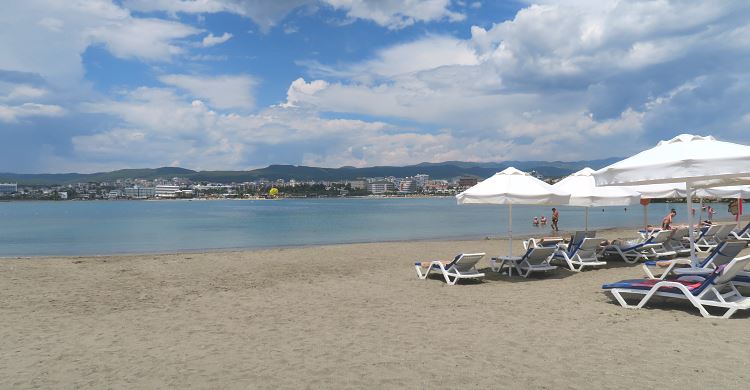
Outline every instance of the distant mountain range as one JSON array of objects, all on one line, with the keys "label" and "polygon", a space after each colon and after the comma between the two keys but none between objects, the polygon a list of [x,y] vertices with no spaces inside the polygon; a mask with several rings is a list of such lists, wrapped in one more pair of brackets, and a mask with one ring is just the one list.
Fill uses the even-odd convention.
[{"label": "distant mountain range", "polygon": [[273,165],[263,168],[245,171],[197,171],[176,167],[169,167],[138,169],[125,169],[113,171],[87,174],[73,173],[49,174],[28,174],[0,173],[0,182],[12,182],[24,185],[62,185],[83,182],[99,182],[114,181],[118,179],[149,179],[181,177],[198,182],[240,182],[253,181],[262,178],[273,180],[281,179],[312,180],[349,180],[365,177],[385,177],[389,176],[404,177],[419,174],[427,174],[433,179],[448,179],[460,176],[474,176],[485,178],[510,166],[526,171],[535,171],[546,177],[562,177],[588,166],[594,169],[598,169],[621,159],[621,157],[597,160],[567,162],[555,161],[509,161],[494,163],[484,163],[453,161],[438,163],[423,163],[406,166],[379,166],[359,168],[351,167],[327,168],[287,165]]}]

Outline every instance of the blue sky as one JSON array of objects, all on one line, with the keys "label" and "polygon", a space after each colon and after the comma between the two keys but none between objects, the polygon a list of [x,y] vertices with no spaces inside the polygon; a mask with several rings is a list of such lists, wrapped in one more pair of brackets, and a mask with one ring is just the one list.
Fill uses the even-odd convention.
[{"label": "blue sky", "polygon": [[740,2],[704,3],[681,1],[563,1],[559,2],[420,0],[94,0],[82,1],[32,0],[7,4],[0,21],[0,172],[91,172],[111,169],[176,165],[194,169],[249,169],[275,163],[326,166],[402,165],[428,161],[577,160],[629,155],[680,133],[710,134],[728,141],[750,143],[750,39],[750,6]]}]

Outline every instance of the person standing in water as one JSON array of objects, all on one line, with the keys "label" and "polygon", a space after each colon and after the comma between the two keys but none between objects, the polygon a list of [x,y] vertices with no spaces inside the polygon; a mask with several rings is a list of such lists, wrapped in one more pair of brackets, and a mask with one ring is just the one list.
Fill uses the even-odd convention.
[{"label": "person standing in water", "polygon": [[560,230],[558,229],[559,213],[556,208],[552,208],[552,212],[551,225],[552,230],[556,231]]}]

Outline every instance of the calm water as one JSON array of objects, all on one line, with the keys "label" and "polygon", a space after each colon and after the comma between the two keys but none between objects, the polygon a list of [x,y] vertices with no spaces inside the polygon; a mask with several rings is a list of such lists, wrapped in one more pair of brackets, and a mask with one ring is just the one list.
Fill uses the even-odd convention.
[{"label": "calm water", "polygon": [[[505,236],[507,231],[507,207],[486,205],[456,205],[454,198],[402,199],[311,199],[268,201],[172,201],[0,202],[0,256],[67,255],[89,255],[134,252],[163,252],[211,249],[245,248],[461,237]],[[621,207],[590,209],[589,228],[636,226],[643,223],[642,205],[632,205],[625,210]],[[549,231],[549,227],[534,227],[531,223],[533,216],[550,215],[550,207],[513,206],[513,235],[543,234]],[[560,228],[564,230],[582,229],[584,225],[584,209],[561,206]],[[649,208],[650,223],[657,225],[673,204],[651,204]],[[713,204],[719,218],[730,218],[726,205]],[[684,204],[677,204],[677,223],[685,222]]]}]

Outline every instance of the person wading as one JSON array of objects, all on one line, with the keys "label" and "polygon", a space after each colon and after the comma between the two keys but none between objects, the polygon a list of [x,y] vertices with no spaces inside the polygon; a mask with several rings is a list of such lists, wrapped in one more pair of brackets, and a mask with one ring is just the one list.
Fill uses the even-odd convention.
[{"label": "person wading", "polygon": [[552,208],[552,212],[551,225],[552,230],[556,231],[560,230],[558,228],[559,214],[558,210],[556,208]]}]

